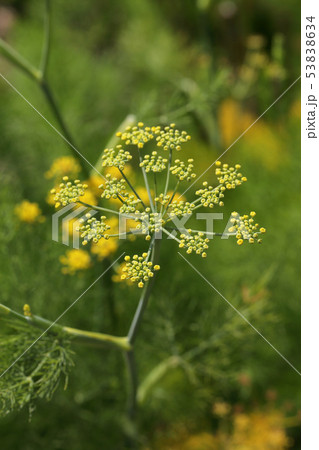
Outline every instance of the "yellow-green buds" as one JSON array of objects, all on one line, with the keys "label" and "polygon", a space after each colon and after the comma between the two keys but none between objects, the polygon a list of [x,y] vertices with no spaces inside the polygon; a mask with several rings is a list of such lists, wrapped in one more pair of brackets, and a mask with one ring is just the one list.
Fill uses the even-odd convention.
[{"label": "yellow-green buds", "polygon": [[247,181],[247,178],[237,171],[242,167],[238,164],[236,164],[235,167],[231,167],[227,164],[220,165],[222,164],[218,162],[216,163],[217,169],[216,167],[215,173],[217,177],[220,184],[226,187],[226,189],[233,189],[242,184],[242,182]]},{"label": "yellow-green buds", "polygon": [[192,159],[188,159],[188,163],[187,165],[182,161],[178,159],[174,162],[175,165],[170,168],[171,173],[177,177],[179,181],[190,181],[196,177],[196,173],[193,173],[193,169],[194,165],[193,164],[194,160]]},{"label": "yellow-green buds", "polygon": [[175,128],[175,124],[172,123],[171,125],[166,127],[162,130],[159,131],[159,135],[156,138],[157,146],[161,147],[165,150],[177,150],[177,151],[181,150],[181,144],[182,144],[190,140],[191,138],[186,131],[180,131]]},{"label": "yellow-green buds", "polygon": [[192,230],[188,230],[188,234],[181,234],[180,237],[180,242],[179,247],[182,248],[186,248],[186,253],[190,254],[193,252],[204,257],[208,256],[207,255],[205,251],[206,250],[208,249],[208,245],[209,239],[205,237],[204,233],[200,232],[197,232],[197,233],[193,235],[191,234]]},{"label": "yellow-green buds", "polygon": [[162,157],[163,156],[158,156],[158,152],[157,151],[153,151],[151,155],[147,154],[145,155],[143,160],[140,164],[140,167],[144,167],[145,168],[145,172],[147,173],[151,171],[155,173],[161,172],[166,169],[167,159]]},{"label": "yellow-green buds", "polygon": [[254,218],[257,214],[253,211],[248,215],[240,216],[237,212],[233,212],[231,220],[232,226],[227,230],[231,233],[236,233],[237,244],[242,246],[244,240],[248,240],[248,242],[252,244],[256,242],[261,243],[262,240],[259,237],[260,233],[266,233],[266,228],[259,228],[259,224],[254,222]]},{"label": "yellow-green buds", "polygon": [[85,190],[89,187],[85,184],[82,184],[79,179],[72,182],[68,180],[70,179],[66,176],[62,178],[64,182],[59,185],[59,190],[53,189],[50,192],[55,195],[54,199],[55,203],[55,207],[64,206],[68,205],[68,204],[77,202],[85,193]]},{"label": "yellow-green buds", "polygon": [[135,255],[131,258],[128,254],[125,258],[126,263],[122,270],[121,280],[129,280],[137,284],[141,289],[147,281],[154,276],[154,272],[160,269],[160,265],[155,265],[154,268],[152,262],[148,260],[148,254],[144,252],[141,256]]},{"label": "yellow-green buds", "polygon": [[114,167],[112,166],[119,168],[120,170],[124,170],[125,164],[132,159],[132,156],[129,151],[125,151],[122,146],[121,143],[114,148],[104,150],[105,155],[102,156],[103,161],[102,165],[108,167]]},{"label": "yellow-green buds", "polygon": [[81,225],[76,229],[80,232],[80,235],[83,239],[82,245],[86,245],[91,239],[95,244],[102,238],[108,239],[109,237],[106,232],[111,228],[106,222],[106,217],[101,215],[101,221],[95,218],[91,218],[90,214],[86,214],[86,222],[84,219],[80,219],[79,221]]}]

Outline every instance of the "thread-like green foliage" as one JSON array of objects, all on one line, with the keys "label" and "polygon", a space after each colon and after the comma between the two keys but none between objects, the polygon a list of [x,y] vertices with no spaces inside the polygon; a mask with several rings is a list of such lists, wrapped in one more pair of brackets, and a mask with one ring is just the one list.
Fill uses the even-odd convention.
[{"label": "thread-like green foliage", "polygon": [[19,357],[27,349],[32,345],[41,334],[41,331],[28,325],[15,320],[7,319],[0,321],[0,417],[5,415],[15,410],[19,410],[28,404],[30,416],[35,407],[35,402],[38,398],[50,400],[58,386],[61,378],[64,378],[64,386],[67,387],[68,374],[73,364],[72,360],[69,339],[48,333],[40,338],[8,371],[4,373]]}]

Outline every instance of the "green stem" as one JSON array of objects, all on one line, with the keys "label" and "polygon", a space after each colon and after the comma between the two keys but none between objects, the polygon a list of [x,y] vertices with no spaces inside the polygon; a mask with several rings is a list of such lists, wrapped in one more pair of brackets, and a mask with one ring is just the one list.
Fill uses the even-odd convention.
[{"label": "green stem", "polygon": [[1,304],[0,305],[0,321],[2,318],[15,319],[44,330],[59,334],[66,334],[74,339],[75,342],[92,344],[106,346],[112,345],[122,350],[129,351],[131,347],[127,337],[120,337],[109,335],[102,333],[88,331],[60,325],[38,316],[32,314],[31,316],[25,316]]},{"label": "green stem", "polygon": [[[146,172],[145,171],[144,167],[141,167],[144,180],[145,185],[148,195],[152,212],[154,213],[155,211],[153,203],[152,195],[151,194],[149,185]],[[137,150],[139,151],[139,158],[140,164],[143,160],[140,151],[141,150]]]},{"label": "green stem", "polygon": [[30,77],[38,83],[40,83],[42,79],[42,72],[25,59],[8,44],[4,40],[0,38],[0,52],[4,57],[17,67],[26,73]]},{"label": "green stem", "polygon": [[[131,350],[125,352],[126,363],[128,375],[129,385],[128,414],[131,421],[135,419],[137,407],[137,398],[138,382],[137,371],[135,362],[133,345],[138,331],[140,327],[144,312],[147,306],[149,298],[151,294],[155,276],[154,276],[145,286],[141,295],[137,309],[134,316],[127,336],[129,344],[133,347]],[[152,263],[157,264],[159,256],[160,240],[154,239],[150,245],[153,243]]]},{"label": "green stem", "polygon": [[[164,199],[167,194],[169,183],[170,174],[170,170],[172,159],[172,149],[170,149],[169,158],[167,169],[166,182],[165,181],[164,195]],[[161,215],[163,210],[163,206],[162,204],[161,211]]]},{"label": "green stem", "polygon": [[135,359],[134,350],[133,349],[125,352],[125,358],[128,376],[128,391],[127,414],[129,418],[133,423],[136,415],[138,382],[137,371]]},{"label": "green stem", "polygon": [[164,217],[167,211],[175,196],[177,192],[180,182],[179,179],[176,185],[173,193],[168,203],[165,208],[164,212],[163,213],[163,217]]},{"label": "green stem", "polygon": [[84,160],[80,152],[79,152],[74,144],[73,139],[65,123],[59,108],[52,93],[50,86],[46,80],[41,80],[43,81],[39,84],[46,99],[59,125],[66,140],[66,142],[74,157],[77,158],[81,166],[83,173],[86,177],[90,177],[90,173],[87,164]]},{"label": "green stem", "polygon": [[125,180],[135,195],[141,202],[145,210],[146,206],[138,194],[135,189],[126,176],[123,171],[119,168],[118,169],[120,172],[122,176]]},{"label": "green stem", "polygon": [[104,212],[108,212],[114,214],[120,214],[117,211],[94,205],[95,206],[86,203],[79,200],[77,203],[81,204],[90,208],[94,209],[98,211]]},{"label": "green stem", "polygon": [[[132,321],[129,331],[128,335],[129,343],[133,344],[136,338],[137,332],[138,332],[145,309],[146,309],[153,286],[155,275],[149,280],[145,286],[141,295],[138,306]],[[159,256],[160,240],[154,240],[154,246],[153,250],[152,261],[153,265],[157,264]]]},{"label": "green stem", "polygon": [[40,71],[41,69],[43,79],[45,79],[48,65],[50,52],[51,32],[51,1],[49,0],[45,0],[45,4],[44,25],[44,40],[42,52],[42,58],[40,66]]},{"label": "green stem", "polygon": [[154,200],[155,198],[154,202],[155,212],[157,212],[157,201],[156,201],[158,189],[157,186],[157,181],[156,172],[153,172],[154,178]]},{"label": "green stem", "polygon": [[4,40],[0,39],[0,52],[13,64],[24,72],[35,81],[42,91],[46,99],[48,104],[58,123],[67,144],[73,154],[78,160],[85,176],[89,177],[89,171],[86,164],[83,159],[81,153],[76,148],[72,137],[65,123],[59,108],[54,98],[46,77],[46,74],[50,51],[50,36],[51,32],[50,19],[51,8],[50,7],[50,0],[46,0],[45,23],[45,37],[42,54],[41,68],[38,69],[25,59],[8,44]]}]

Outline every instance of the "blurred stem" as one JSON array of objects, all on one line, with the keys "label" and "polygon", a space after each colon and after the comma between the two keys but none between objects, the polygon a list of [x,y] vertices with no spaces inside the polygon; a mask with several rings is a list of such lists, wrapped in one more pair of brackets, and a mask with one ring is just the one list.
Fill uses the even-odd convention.
[{"label": "blurred stem", "polygon": [[113,345],[122,350],[129,351],[131,347],[127,337],[120,337],[109,335],[102,333],[88,331],[64,326],[58,324],[50,321],[39,316],[33,315],[27,316],[20,314],[13,310],[1,304],[0,305],[0,320],[4,319],[15,319],[44,330],[59,334],[66,334],[73,338],[74,342],[93,344],[105,346]]},{"label": "blurred stem", "polygon": [[62,131],[62,133],[65,138],[67,142],[66,142],[73,155],[80,163],[83,174],[87,177],[89,177],[90,173],[87,165],[82,157],[80,152],[76,148],[74,144],[73,139],[67,127],[63,118],[59,107],[57,104],[52,92],[51,88],[46,79],[43,78],[39,84],[50,108],[54,115]]},{"label": "blurred stem", "polygon": [[40,67],[40,69],[42,73],[43,79],[44,77],[45,79],[47,70],[49,58],[50,51],[51,33],[51,1],[49,0],[45,0],[45,4],[44,25],[44,40],[42,54],[42,59]]},{"label": "blurred stem", "polygon": [[30,77],[34,80],[39,83],[42,78],[42,72],[25,59],[8,44],[4,40],[0,38],[0,51],[3,56],[13,64],[24,72]]},{"label": "blurred stem", "polygon": [[60,109],[55,100],[47,79],[47,70],[50,52],[51,20],[51,4],[50,0],[46,0],[45,17],[44,23],[45,33],[42,55],[42,59],[39,70],[35,67],[21,55],[2,39],[0,39],[0,52],[4,57],[34,80],[41,89],[49,106],[57,121],[64,137],[67,142],[69,148],[81,166],[84,175],[88,177],[89,175],[89,171],[85,162],[80,152],[76,148],[73,138],[66,125],[61,113]]},{"label": "blurred stem", "polygon": [[127,414],[129,418],[133,423],[136,415],[138,382],[137,371],[135,359],[134,350],[133,349],[125,352],[125,358],[128,376],[129,376],[129,386],[127,408]]}]

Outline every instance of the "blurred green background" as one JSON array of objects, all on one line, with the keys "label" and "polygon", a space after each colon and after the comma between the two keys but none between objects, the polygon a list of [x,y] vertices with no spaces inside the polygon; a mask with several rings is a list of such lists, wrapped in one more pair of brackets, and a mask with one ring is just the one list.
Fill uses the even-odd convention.
[{"label": "blurred green background", "polygon": [[[300,6],[298,1],[250,0],[232,1],[186,0],[56,1],[52,9],[52,46],[48,76],[54,94],[79,149],[93,165],[121,122],[130,113],[151,126],[173,122],[193,136],[185,155],[194,157],[197,175],[201,173],[259,117],[268,107],[300,74]],[[168,240],[162,247],[160,275],[137,342],[137,358],[141,381],[164,360],[168,368],[146,394],[139,412],[139,447],[145,449],[300,449],[299,410],[300,376],[202,280],[179,256],[174,242]],[[262,245],[238,247],[233,240],[213,239],[205,262],[192,256],[191,261],[224,296],[299,370],[300,366],[300,106],[298,81],[223,157],[221,162],[240,163],[249,181],[225,199],[224,213],[257,211],[259,223],[268,229]],[[142,250],[143,242],[124,243],[108,261],[96,262],[92,268],[74,276],[62,274],[59,258],[67,248],[51,239],[51,206],[45,201],[53,182],[44,177],[54,160],[70,153],[64,141],[0,78],[0,193],[2,209],[0,224],[1,248],[0,267],[1,303],[20,312],[27,302],[35,313],[53,320],[95,280],[110,263],[126,249]],[[74,366],[65,392],[61,383],[51,402],[38,401],[30,423],[27,407],[0,420],[1,447],[5,449],[126,449],[127,424],[124,417],[126,397],[123,357],[115,351],[90,350],[80,346],[74,348]],[[63,318],[62,323],[75,327],[125,335],[138,300],[138,290],[101,279]],[[40,62],[43,34],[43,1],[2,1],[0,8],[0,35],[35,66]],[[35,83],[4,59],[0,58],[1,72],[49,121],[58,126],[41,92]],[[14,212],[16,205],[25,199],[38,203],[47,220],[43,223],[28,224],[19,221]],[[171,356],[192,355],[183,366],[175,367]],[[214,181],[214,167],[205,178]]]}]

